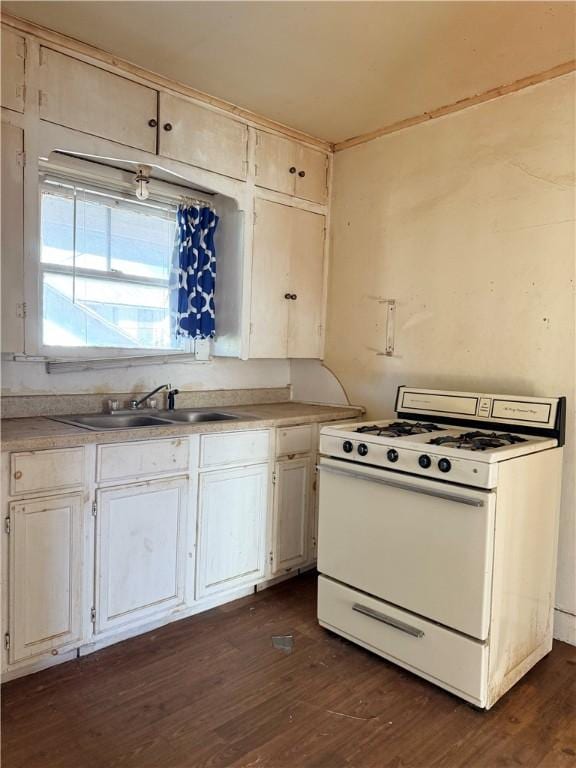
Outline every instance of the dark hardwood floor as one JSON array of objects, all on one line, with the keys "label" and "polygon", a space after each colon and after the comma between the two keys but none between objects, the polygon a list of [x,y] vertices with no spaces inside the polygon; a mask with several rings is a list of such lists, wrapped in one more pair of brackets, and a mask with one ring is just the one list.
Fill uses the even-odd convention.
[{"label": "dark hardwood floor", "polygon": [[[310,574],[212,611],[179,622],[67,664],[6,684],[2,690],[2,768],[377,768],[487,768],[527,766],[531,768],[576,768],[576,648],[557,642],[552,652],[489,712],[479,712],[436,687],[321,629],[315,621],[315,576]],[[272,646],[271,635],[293,634],[295,645],[290,655]]]}]

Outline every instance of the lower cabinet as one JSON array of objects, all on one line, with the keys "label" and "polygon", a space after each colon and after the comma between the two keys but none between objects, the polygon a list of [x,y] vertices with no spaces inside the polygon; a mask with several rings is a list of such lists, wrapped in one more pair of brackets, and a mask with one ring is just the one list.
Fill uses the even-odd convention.
[{"label": "lower cabinet", "polygon": [[78,493],[66,495],[12,502],[9,507],[10,542],[9,563],[9,614],[8,631],[10,664],[48,653],[54,655],[79,645],[83,638],[82,624],[83,560],[83,494]]},{"label": "lower cabinet", "polygon": [[185,583],[188,477],[178,477],[104,489],[97,492],[96,601],[95,631],[99,633],[125,625],[135,623],[167,613],[184,602],[184,587]]},{"label": "lower cabinet", "polygon": [[304,564],[309,560],[311,544],[310,539],[310,519],[312,508],[311,488],[312,458],[308,456],[291,459],[287,458],[276,462],[275,471],[275,488],[273,522],[273,543],[272,570],[274,574],[289,571]]},{"label": "lower cabinet", "polygon": [[199,476],[198,498],[196,598],[200,598],[247,584],[251,584],[264,577],[266,562],[265,549],[269,464],[263,464],[203,472]]}]

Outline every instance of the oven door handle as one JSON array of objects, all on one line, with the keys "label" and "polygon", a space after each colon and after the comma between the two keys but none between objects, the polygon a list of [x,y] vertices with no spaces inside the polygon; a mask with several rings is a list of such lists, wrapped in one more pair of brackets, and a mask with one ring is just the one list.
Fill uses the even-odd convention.
[{"label": "oven door handle", "polygon": [[407,634],[417,638],[422,638],[425,634],[422,630],[407,624],[399,620],[368,607],[358,603],[352,605],[352,610],[367,616],[383,623]]},{"label": "oven door handle", "polygon": [[430,496],[474,507],[483,507],[485,503],[483,499],[475,497],[464,496],[434,489],[421,487],[382,477],[378,477],[372,474],[365,473],[358,471],[346,470],[323,464],[319,464],[318,469],[323,472],[327,472],[357,479],[367,480],[373,482],[412,492]]}]

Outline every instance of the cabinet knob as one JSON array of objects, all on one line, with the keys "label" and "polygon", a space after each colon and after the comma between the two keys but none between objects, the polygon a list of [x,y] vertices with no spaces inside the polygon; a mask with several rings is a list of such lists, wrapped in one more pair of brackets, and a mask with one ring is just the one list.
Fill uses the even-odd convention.
[{"label": "cabinet knob", "polygon": [[151,127],[157,127],[158,123],[156,119],[153,118],[148,121],[148,125]]},{"label": "cabinet knob", "polygon": [[292,174],[296,173],[297,168],[293,166],[289,168],[289,172]]},{"label": "cabinet knob", "polygon": [[51,650],[51,654],[54,656],[57,656],[59,653],[58,649],[54,648]]},{"label": "cabinet knob", "polygon": [[286,293],[284,296],[284,298],[288,300],[291,299],[291,295],[290,293]]},{"label": "cabinet knob", "polygon": [[298,176],[302,178],[306,176],[305,171],[302,170],[298,172]]},{"label": "cabinet knob", "polygon": [[14,472],[14,479],[18,480],[22,478],[22,471],[18,470]]},{"label": "cabinet knob", "polygon": [[291,300],[295,300],[297,299],[297,295],[295,294],[291,294],[290,297]]},{"label": "cabinet knob", "polygon": [[165,131],[171,131],[173,127],[171,123],[165,123],[163,127]]}]

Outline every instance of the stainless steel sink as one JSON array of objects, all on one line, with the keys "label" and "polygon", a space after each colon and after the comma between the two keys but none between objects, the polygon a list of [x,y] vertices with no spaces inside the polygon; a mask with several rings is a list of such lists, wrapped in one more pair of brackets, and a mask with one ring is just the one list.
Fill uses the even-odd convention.
[{"label": "stainless steel sink", "polygon": [[184,422],[188,423],[211,422],[241,419],[240,415],[214,411],[186,410],[181,410],[165,411],[161,412],[161,417],[172,422]]},{"label": "stainless steel sink", "polygon": [[154,416],[135,414],[122,414],[113,413],[109,414],[84,414],[68,416],[50,417],[53,420],[92,430],[108,430],[158,426],[166,426],[171,423],[168,420]]},{"label": "stainless steel sink", "polygon": [[118,413],[84,414],[65,416],[58,416],[48,417],[52,420],[95,431],[139,428],[157,426],[166,426],[170,424],[185,423],[213,422],[240,419],[240,415],[215,411],[193,410],[175,410],[173,411],[160,411],[153,414],[129,413]]}]

